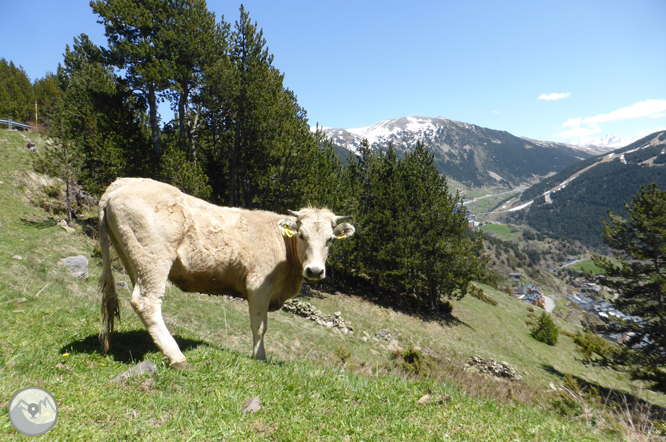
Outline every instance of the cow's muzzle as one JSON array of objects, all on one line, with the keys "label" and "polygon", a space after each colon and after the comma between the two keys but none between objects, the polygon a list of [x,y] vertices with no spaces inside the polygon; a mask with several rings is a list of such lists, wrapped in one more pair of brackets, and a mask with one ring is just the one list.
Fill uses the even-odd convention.
[{"label": "cow's muzzle", "polygon": [[309,266],[304,269],[303,275],[307,280],[315,281],[320,280],[325,278],[325,268],[316,266]]}]

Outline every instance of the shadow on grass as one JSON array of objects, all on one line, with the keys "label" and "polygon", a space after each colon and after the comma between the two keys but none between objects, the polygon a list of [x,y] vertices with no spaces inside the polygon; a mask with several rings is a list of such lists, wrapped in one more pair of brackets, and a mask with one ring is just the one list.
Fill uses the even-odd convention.
[{"label": "shadow on grass", "polygon": [[[593,387],[597,390],[605,403],[625,407],[629,409],[634,409],[643,404],[648,405],[653,416],[662,420],[666,418],[666,408],[647,402],[633,394],[617,391],[586,380],[578,376],[568,374],[572,378],[577,382],[583,392],[589,392]],[[551,374],[563,379],[567,374],[562,372],[549,364],[541,364],[542,369]]]},{"label": "shadow on grass", "polygon": [[95,216],[91,216],[86,218],[77,218],[77,224],[80,226],[83,233],[90,238],[97,241],[99,237],[98,232],[98,218]]},{"label": "shadow on grass", "polygon": [[54,218],[48,217],[43,217],[32,215],[27,215],[20,218],[22,224],[40,229],[43,229],[53,227],[57,225],[57,223]]},{"label": "shadow on grass", "polygon": [[[112,356],[116,361],[129,364],[142,361],[148,352],[160,352],[148,332],[144,330],[135,330],[124,332],[114,332],[111,339],[110,349],[108,355]],[[75,353],[102,354],[102,347],[97,335],[91,335],[83,339],[71,342],[67,344],[60,349],[61,353],[66,352]],[[210,345],[204,341],[187,339],[175,335],[174,338],[182,352],[195,348],[201,345]]]},{"label": "shadow on grass", "polygon": [[325,297],[322,293],[332,295],[351,296],[361,298],[387,309],[400,313],[415,317],[425,322],[435,322],[447,327],[463,326],[475,331],[473,327],[457,318],[452,313],[447,311],[450,307],[444,299],[439,299],[439,312],[432,311],[427,307],[425,302],[419,307],[414,297],[403,294],[400,295],[400,304],[395,304],[395,295],[378,297],[373,295],[371,288],[366,287],[362,284],[350,285],[332,284],[328,282],[320,282],[310,286],[306,289],[302,289],[298,296],[307,299],[317,298],[321,299]]}]

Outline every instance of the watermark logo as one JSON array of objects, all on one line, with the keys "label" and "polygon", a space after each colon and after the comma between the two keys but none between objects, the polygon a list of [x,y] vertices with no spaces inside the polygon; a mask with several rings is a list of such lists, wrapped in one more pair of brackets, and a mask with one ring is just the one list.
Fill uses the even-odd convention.
[{"label": "watermark logo", "polygon": [[21,433],[28,436],[39,436],[49,431],[55,425],[58,415],[58,408],[55,400],[49,392],[39,387],[29,387],[21,390],[13,396],[8,406],[10,420],[15,429]]}]

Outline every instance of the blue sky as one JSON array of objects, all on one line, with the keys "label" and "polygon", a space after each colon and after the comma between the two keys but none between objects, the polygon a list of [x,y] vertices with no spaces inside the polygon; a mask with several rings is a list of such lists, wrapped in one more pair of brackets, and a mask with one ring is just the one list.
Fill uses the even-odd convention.
[{"label": "blue sky", "polygon": [[[539,140],[570,141],[609,134],[628,137],[666,128],[666,0],[600,1],[407,1],[307,1],[245,0],[245,6],[264,33],[276,67],[285,74],[285,85],[295,92],[301,105],[307,110],[311,124],[340,128],[366,127],[383,120],[407,116],[444,117]],[[0,0],[0,56],[22,66],[33,81],[56,69],[67,44],[71,45],[75,36],[86,32],[96,44],[106,44],[102,29],[86,0],[32,1]],[[209,9],[232,23],[239,17],[239,2],[208,0]]]}]

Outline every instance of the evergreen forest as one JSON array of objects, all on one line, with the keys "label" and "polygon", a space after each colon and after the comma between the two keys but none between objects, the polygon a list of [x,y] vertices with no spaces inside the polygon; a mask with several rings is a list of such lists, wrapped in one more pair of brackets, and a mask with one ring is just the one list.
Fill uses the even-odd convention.
[{"label": "evergreen forest", "polygon": [[[105,46],[95,45],[85,33],[74,38],[73,46],[67,46],[56,72],[31,82],[24,70],[10,61],[0,59],[0,117],[31,123],[57,142],[36,155],[35,170],[61,178],[69,188],[78,184],[97,197],[118,177],[148,177],[174,185],[185,192],[216,204],[284,213],[308,206],[326,206],[339,215],[352,215],[357,236],[334,247],[329,260],[334,283],[363,287],[371,297],[395,305],[406,301],[420,310],[436,313],[449,297],[464,297],[470,281],[482,277],[483,268],[481,236],[470,238],[460,195],[449,192],[446,178],[438,173],[432,155],[421,145],[399,160],[392,147],[382,152],[365,147],[342,161],[320,130],[311,131],[306,112],[299,104],[295,92],[283,86],[284,74],[276,67],[262,30],[242,5],[238,18],[232,23],[209,12],[204,0],[95,0],[90,3],[108,39]],[[168,103],[175,117],[170,121],[160,120],[159,103]]]}]

